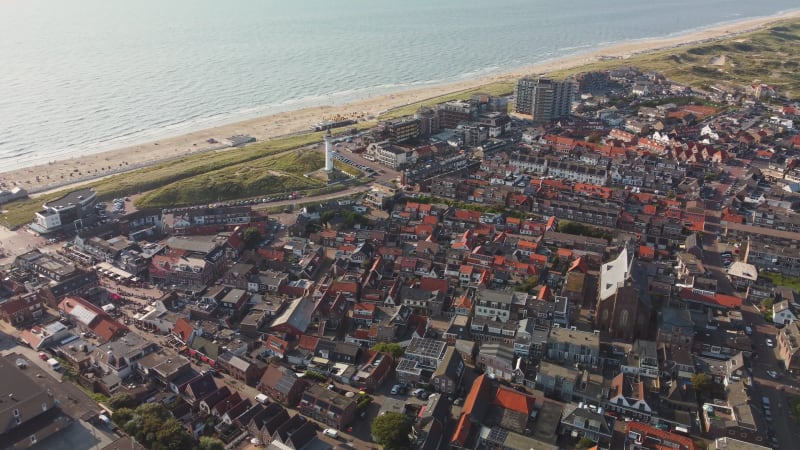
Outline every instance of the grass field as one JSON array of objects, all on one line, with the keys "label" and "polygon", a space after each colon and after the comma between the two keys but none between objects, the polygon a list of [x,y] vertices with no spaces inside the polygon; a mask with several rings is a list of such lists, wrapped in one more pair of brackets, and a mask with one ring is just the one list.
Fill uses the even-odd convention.
[{"label": "grass field", "polygon": [[788,287],[797,291],[800,291],[800,277],[795,277],[785,276],[779,273],[764,271],[760,271],[758,275],[760,278],[767,279],[771,281],[773,285],[783,287]]},{"label": "grass field", "polygon": [[[776,86],[779,93],[794,98],[800,94],[800,78],[797,74],[800,64],[800,21],[790,21],[761,31],[740,35],[727,39],[634,56],[630,58],[598,62],[579,67],[553,73],[553,77],[562,78],[581,72],[607,69],[624,66],[634,66],[644,70],[652,70],[660,72],[670,79],[699,88],[705,88],[712,85],[743,87],[757,81]],[[717,64],[711,64],[712,58],[717,60]],[[719,57],[724,56],[724,63]]]}]

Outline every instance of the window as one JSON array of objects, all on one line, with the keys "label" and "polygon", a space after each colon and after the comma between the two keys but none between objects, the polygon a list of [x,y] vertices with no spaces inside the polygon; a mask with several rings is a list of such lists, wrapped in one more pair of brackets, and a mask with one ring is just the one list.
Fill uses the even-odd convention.
[{"label": "window", "polygon": [[629,317],[629,313],[627,309],[623,309],[620,320],[620,326],[623,327],[627,326]]}]

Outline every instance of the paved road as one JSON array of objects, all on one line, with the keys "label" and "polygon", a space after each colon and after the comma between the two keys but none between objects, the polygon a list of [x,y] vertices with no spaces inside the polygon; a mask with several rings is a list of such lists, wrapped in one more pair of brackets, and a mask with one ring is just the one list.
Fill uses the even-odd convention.
[{"label": "paved road", "polygon": [[[768,323],[753,305],[745,304],[742,309],[744,322],[752,324],[753,332],[751,337],[754,353],[752,364],[754,386],[751,395],[752,403],[756,419],[760,429],[773,430],[783,448],[792,448],[791,442],[800,442],[800,430],[791,410],[789,402],[792,398],[800,397],[800,381],[786,372],[777,356],[776,348],[766,346],[766,339],[770,337],[775,343],[777,330],[773,324]],[[770,398],[772,422],[767,421],[764,417],[761,398],[765,396]],[[779,375],[779,379],[774,379],[768,375],[766,371],[776,371]]]}]

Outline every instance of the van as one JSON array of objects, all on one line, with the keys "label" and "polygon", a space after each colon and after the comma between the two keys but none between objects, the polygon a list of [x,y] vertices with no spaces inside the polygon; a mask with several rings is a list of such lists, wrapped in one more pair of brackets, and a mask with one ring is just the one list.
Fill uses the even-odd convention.
[{"label": "van", "polygon": [[54,358],[47,359],[47,363],[53,371],[60,371],[61,367],[59,361]]},{"label": "van", "polygon": [[262,393],[255,396],[255,400],[262,404],[267,404],[269,400],[268,396]]}]

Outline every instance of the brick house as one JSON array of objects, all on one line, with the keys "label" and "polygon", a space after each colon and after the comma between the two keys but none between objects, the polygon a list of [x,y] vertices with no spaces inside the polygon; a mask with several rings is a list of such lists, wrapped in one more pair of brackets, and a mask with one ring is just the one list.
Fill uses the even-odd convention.
[{"label": "brick house", "polygon": [[318,421],[326,425],[339,429],[344,429],[353,422],[356,412],[356,403],[354,399],[348,398],[343,395],[319,385],[311,385],[303,394],[300,401],[299,408],[301,413]]},{"label": "brick house", "polygon": [[281,366],[269,365],[261,377],[257,387],[265,394],[275,401],[291,407],[295,406],[300,402],[301,396],[307,385],[306,381],[297,377],[295,373],[288,369]]}]

